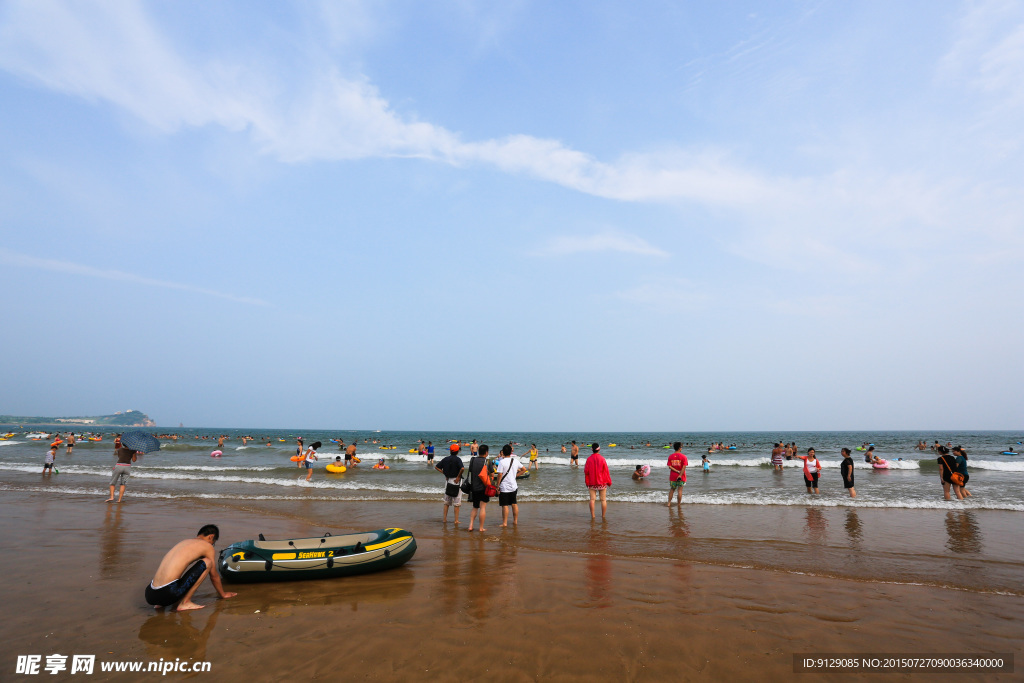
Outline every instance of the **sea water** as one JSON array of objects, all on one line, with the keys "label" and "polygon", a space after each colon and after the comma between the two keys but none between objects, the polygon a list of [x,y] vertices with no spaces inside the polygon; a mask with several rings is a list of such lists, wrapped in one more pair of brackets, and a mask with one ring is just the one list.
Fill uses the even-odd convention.
[{"label": "sea water", "polygon": [[[445,481],[415,450],[421,438],[435,445],[435,464],[448,453],[449,439],[489,444],[493,457],[506,442],[514,444],[515,452],[526,464],[531,443],[539,449],[539,469],[520,481],[519,501],[575,501],[587,498],[582,466],[596,441],[609,464],[613,483],[608,493],[610,500],[652,504],[666,501],[668,486],[667,460],[672,442],[681,440],[690,463],[682,501],[688,505],[855,506],[861,508],[954,508],[1024,511],[1024,456],[1005,456],[1000,453],[1024,440],[1024,432],[741,432],[673,433],[324,431],[285,429],[225,429],[171,430],[156,428],[153,433],[177,432],[178,440],[163,440],[161,451],[142,456],[132,468],[130,487],[132,496],[221,500],[406,500],[440,501]],[[105,495],[114,458],[111,434],[99,442],[79,441],[69,457],[62,443],[57,456],[58,475],[40,476],[49,441],[28,439],[28,434],[46,430],[0,426],[0,432],[14,432],[14,436],[0,442],[0,489]],[[968,451],[971,498],[964,502],[943,500],[935,452],[916,450],[918,441],[960,444]],[[773,442],[796,442],[800,455],[813,446],[822,464],[819,496],[809,496],[803,483],[801,459],[786,461],[783,472],[774,472],[769,462]],[[852,501],[844,490],[839,470],[841,447],[853,448],[864,443],[875,444],[875,454],[889,462],[889,470],[876,470],[864,461],[863,452],[853,452],[858,498]],[[329,474],[323,467],[342,453],[332,438],[357,443],[362,464],[343,474]],[[288,459],[294,454],[298,435],[308,445],[317,440],[323,442],[311,481],[305,479],[307,471]],[[713,441],[736,445],[736,449],[710,453],[711,472],[701,470],[701,457]],[[560,453],[563,444],[569,449],[573,439],[580,445],[580,469],[571,469],[569,455]],[[637,465],[650,465],[651,476],[638,482],[630,477]],[[221,458],[211,458],[219,434],[228,435]],[[373,470],[371,465],[383,457],[390,470]],[[241,435],[257,437],[242,447]],[[468,446],[459,455],[468,463]]]}]

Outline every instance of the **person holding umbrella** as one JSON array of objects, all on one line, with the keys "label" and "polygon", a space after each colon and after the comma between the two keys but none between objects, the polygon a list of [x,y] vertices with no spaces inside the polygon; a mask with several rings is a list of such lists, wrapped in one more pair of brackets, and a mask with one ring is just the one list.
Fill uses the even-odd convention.
[{"label": "person holding umbrella", "polygon": [[112,469],[109,498],[104,502],[114,502],[115,488],[119,485],[120,489],[117,503],[121,502],[124,495],[127,481],[130,475],[131,464],[137,460],[137,455],[159,450],[160,444],[156,438],[147,433],[135,431],[124,433],[120,438],[120,445],[115,452],[117,460]]}]

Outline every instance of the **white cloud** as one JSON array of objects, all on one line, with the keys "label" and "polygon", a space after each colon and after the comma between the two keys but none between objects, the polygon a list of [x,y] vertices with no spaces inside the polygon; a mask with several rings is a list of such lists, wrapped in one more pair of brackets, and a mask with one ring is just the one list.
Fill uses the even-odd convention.
[{"label": "white cloud", "polygon": [[34,257],[0,248],[0,263],[11,266],[26,267],[89,277],[132,283],[142,285],[195,293],[211,296],[249,305],[268,306],[268,302],[255,298],[243,297],[191,285],[154,279],[116,270],[106,270],[75,263]]},{"label": "white cloud", "polygon": [[971,102],[975,115],[964,128],[973,133],[984,135],[981,140],[995,158],[1005,157],[1008,150],[1019,150],[1024,143],[1020,122],[1024,112],[1024,40],[1024,5],[1013,0],[990,0],[986,2],[968,3],[955,28],[956,34],[951,47],[937,65],[936,78],[941,85],[964,88],[960,98]]},{"label": "white cloud", "polygon": [[346,77],[326,59],[302,65],[294,82],[277,83],[255,65],[231,64],[224,60],[189,61],[172,47],[137,4],[77,5],[42,0],[10,3],[0,25],[0,68],[58,91],[119,106],[159,130],[170,133],[184,127],[218,126],[234,132],[248,130],[262,150],[286,162],[345,160],[381,156],[423,157],[457,165],[484,163],[508,172],[523,173],[592,195],[626,201],[664,201],[687,200],[729,205],[762,201],[780,190],[754,174],[731,166],[721,155],[677,152],[626,156],[614,163],[605,163],[554,140],[516,134],[500,139],[465,142],[446,128],[398,114],[372,84],[361,77]]},{"label": "white cloud", "polygon": [[[720,149],[665,149],[603,161],[557,140],[518,135],[469,142],[444,127],[398,112],[373,84],[359,74],[345,74],[327,55],[329,50],[303,49],[296,64],[274,66],[184,54],[166,38],[138,4],[80,4],[34,0],[4,4],[0,21],[0,68],[57,91],[118,106],[159,130],[170,133],[185,127],[218,126],[233,132],[246,132],[264,153],[288,163],[386,157],[419,157],[459,166],[488,165],[509,173],[523,174],[594,196],[628,202],[689,203],[727,214],[734,231],[728,238],[733,251],[764,262],[808,263],[825,257],[858,268],[864,253],[955,245],[975,256],[1021,252],[1024,199],[1005,184],[958,176],[957,165],[932,170],[923,158],[909,172],[852,160],[859,155],[838,153],[835,168],[804,177],[770,173],[748,167]],[[961,37],[944,61],[947,73],[972,73],[978,88],[1001,89],[1007,99],[1024,97],[1018,85],[1024,72],[1024,25],[1011,23],[993,34],[1011,3],[995,3],[986,13],[966,15]],[[636,237],[604,235],[553,243],[548,247],[663,254]],[[351,30],[335,12],[326,18],[323,41],[352,41]],[[960,130],[953,124],[949,130],[936,130],[933,137],[951,137]],[[354,25],[373,24],[364,11]],[[884,134],[873,143],[884,147]]]},{"label": "white cloud", "polygon": [[670,255],[663,250],[652,245],[640,237],[619,231],[609,229],[595,234],[582,236],[559,236],[551,238],[537,253],[541,256],[558,256],[589,252],[599,252],[608,251],[649,256],[666,257]]}]

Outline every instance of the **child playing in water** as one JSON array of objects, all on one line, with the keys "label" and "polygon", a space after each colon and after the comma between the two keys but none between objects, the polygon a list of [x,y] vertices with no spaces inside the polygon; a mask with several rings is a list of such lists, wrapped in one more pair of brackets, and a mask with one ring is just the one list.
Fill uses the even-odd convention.
[{"label": "child playing in water", "polygon": [[44,474],[48,473],[52,473],[54,468],[57,445],[51,445],[44,462],[43,471]]},{"label": "child playing in water", "polygon": [[706,454],[702,455],[702,464],[703,472],[708,473],[710,472],[710,468],[711,464]]}]

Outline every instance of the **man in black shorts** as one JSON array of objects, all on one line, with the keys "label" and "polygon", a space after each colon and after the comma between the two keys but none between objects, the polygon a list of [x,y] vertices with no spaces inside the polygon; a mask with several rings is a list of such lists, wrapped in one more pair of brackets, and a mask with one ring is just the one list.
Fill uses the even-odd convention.
[{"label": "man in black shorts", "polygon": [[575,440],[573,440],[571,449],[570,454],[570,467],[578,468],[579,466],[578,460],[579,454],[579,448]]},{"label": "man in black shorts", "polygon": [[219,596],[224,600],[233,597],[237,594],[224,591],[216,565],[214,546],[219,537],[219,528],[214,525],[204,525],[195,538],[183,540],[173,547],[163,558],[153,579],[145,589],[146,602],[159,609],[174,606],[176,611],[200,609],[204,606],[193,603],[191,599],[199,585],[209,574],[211,582]]},{"label": "man in black shorts", "polygon": [[518,484],[516,480],[517,476],[528,472],[528,470],[517,457],[513,456],[511,446],[506,444],[501,451],[501,457],[496,468],[496,475],[499,479],[497,486],[499,493],[499,504],[501,508],[502,516],[501,527],[507,527],[509,516],[509,508],[511,508],[513,525],[517,527],[518,519],[518,506],[517,502]]}]

